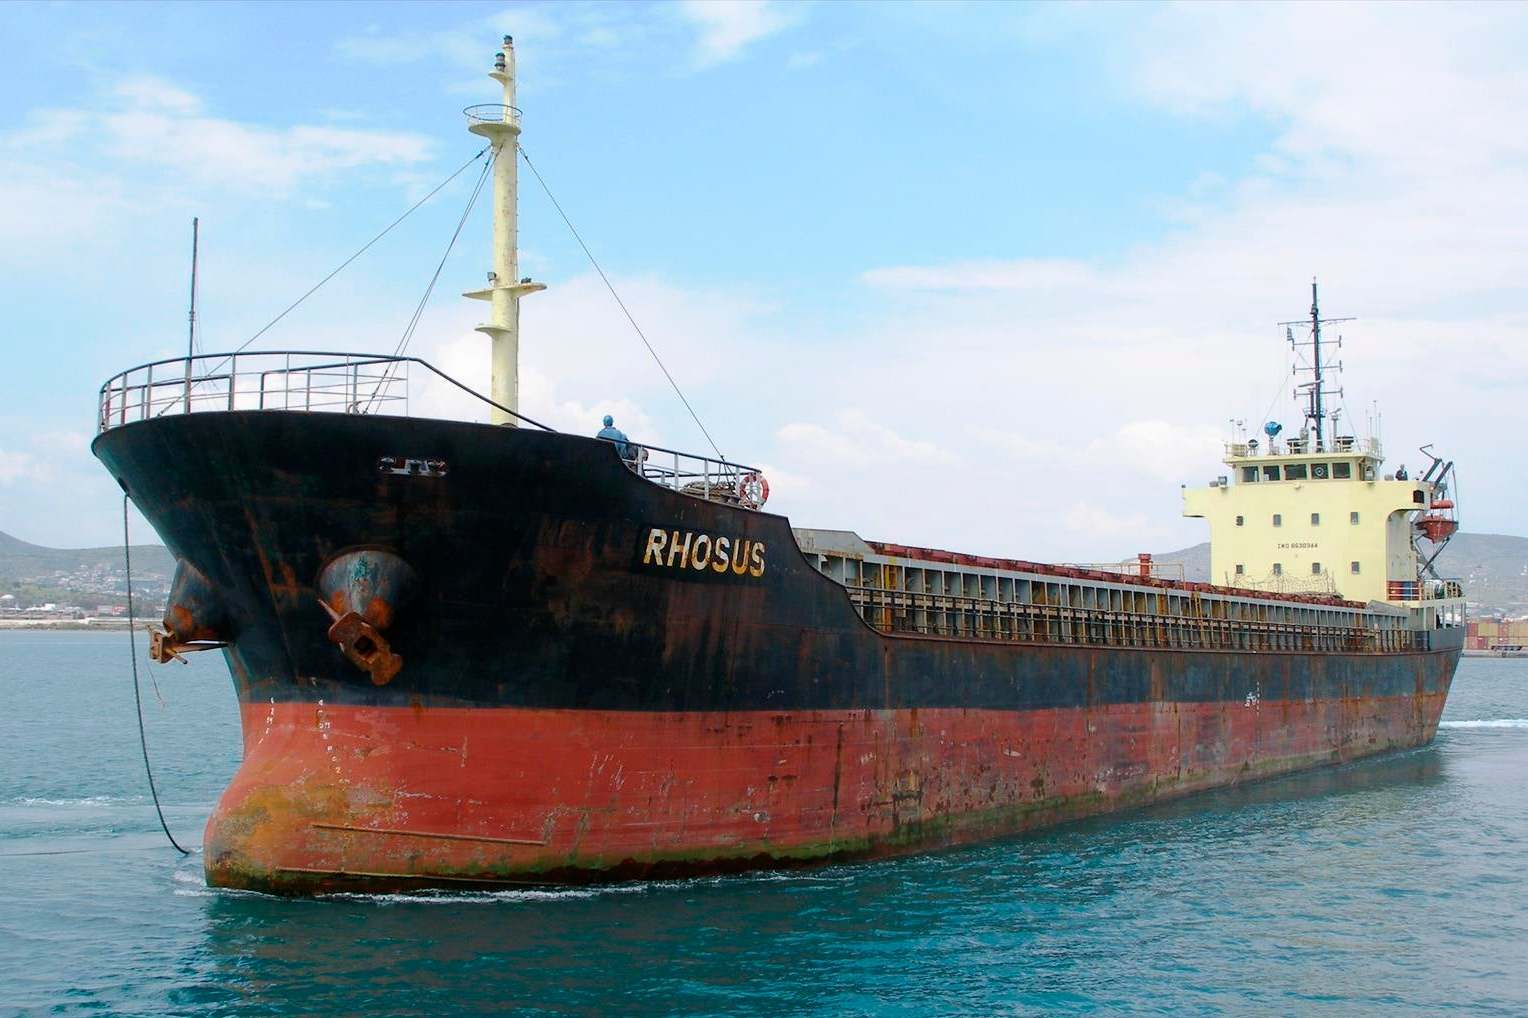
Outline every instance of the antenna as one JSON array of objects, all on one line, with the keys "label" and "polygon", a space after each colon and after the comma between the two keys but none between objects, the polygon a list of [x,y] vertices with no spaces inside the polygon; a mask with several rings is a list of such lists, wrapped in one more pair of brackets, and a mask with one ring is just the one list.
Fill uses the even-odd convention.
[{"label": "antenna", "polygon": [[[1313,377],[1312,381],[1298,384],[1295,391],[1296,399],[1303,393],[1309,401],[1304,416],[1314,423],[1316,440],[1314,451],[1325,451],[1324,422],[1326,418],[1325,401],[1328,395],[1343,395],[1342,389],[1330,390],[1325,387],[1325,372],[1329,370],[1342,371],[1341,361],[1334,363],[1323,359],[1321,326],[1357,320],[1353,318],[1321,318],[1320,311],[1317,279],[1312,279],[1312,302],[1309,319],[1277,323],[1286,328],[1286,337],[1292,347],[1309,346],[1313,348],[1312,367],[1296,367],[1296,373],[1309,372]],[[1309,342],[1297,342],[1292,329],[1297,326],[1309,328]],[[1339,335],[1336,346],[1341,349],[1342,339]]]},{"label": "antenna", "polygon": [[193,359],[195,355],[196,334],[197,269],[199,241],[199,217],[193,217],[193,233],[189,311],[188,316],[188,350],[185,365],[185,398],[187,412],[191,411],[193,376]]},{"label": "antenna", "polygon": [[193,236],[190,283],[190,300],[188,318],[188,359],[195,355],[196,326],[197,278],[199,237],[199,217],[193,217]]}]

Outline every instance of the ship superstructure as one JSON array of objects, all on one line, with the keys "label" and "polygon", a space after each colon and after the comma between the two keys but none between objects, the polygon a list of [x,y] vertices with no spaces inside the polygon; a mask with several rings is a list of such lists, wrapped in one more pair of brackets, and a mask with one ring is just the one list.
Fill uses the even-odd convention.
[{"label": "ship superstructure", "polygon": [[[1419,612],[1422,624],[1461,621],[1464,606],[1462,589],[1438,576],[1431,562],[1457,529],[1454,501],[1448,495],[1454,465],[1420,450],[1429,463],[1418,478],[1411,478],[1403,466],[1386,473],[1380,440],[1336,432],[1336,419],[1325,410],[1326,378],[1331,366],[1322,357],[1319,293],[1313,281],[1310,332],[1315,338],[1311,381],[1302,386],[1308,400],[1300,433],[1280,440],[1282,425],[1271,421],[1263,426],[1264,440],[1243,438],[1226,444],[1223,463],[1230,469],[1206,487],[1184,490],[1184,515],[1205,518],[1211,527],[1211,581],[1221,585],[1262,591],[1328,593],[1362,601],[1391,604]],[[1417,541],[1424,537],[1437,548],[1425,559],[1419,556]]]},{"label": "ship superstructure", "polygon": [[[245,352],[160,361],[121,373],[102,386],[95,452],[180,560],[155,657],[219,648],[228,660],[240,708],[245,757],[207,824],[204,858],[209,883],[283,893],[587,881],[714,872],[916,852],[1430,741],[1464,640],[1459,593],[1408,555],[1412,532],[1448,515],[1438,470],[1416,484],[1383,478],[1377,446],[1314,445],[1230,452],[1239,480],[1186,494],[1186,510],[1210,519],[1216,584],[1191,582],[1144,558],[1117,566],[1050,565],[862,540],[851,532],[798,529],[762,508],[769,490],[758,470],[723,459],[554,432],[522,415],[515,386],[519,299],[540,285],[516,277],[513,167],[520,131],[509,39],[492,69],[505,101],[468,119],[495,146],[494,268],[487,287],[493,387],[485,397],[418,358],[351,353]],[[410,375],[474,395],[492,424],[410,416]],[[1260,581],[1302,567],[1330,582],[1311,591]]]}]

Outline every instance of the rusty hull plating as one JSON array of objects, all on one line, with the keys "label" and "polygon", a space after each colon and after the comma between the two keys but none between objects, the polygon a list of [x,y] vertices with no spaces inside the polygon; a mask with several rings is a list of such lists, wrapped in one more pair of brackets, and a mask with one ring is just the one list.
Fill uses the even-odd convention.
[{"label": "rusty hull plating", "polygon": [[[204,855],[209,883],[282,893],[585,881],[712,872],[904,853],[966,842],[1203,789],[1424,743],[1433,738],[1459,653],[1460,630],[1436,630],[1421,650],[1386,653],[1258,652],[1040,644],[880,634],[862,623],[845,590],[806,563],[784,518],[684,496],[636,478],[609,444],[572,436],[443,421],[267,411],[172,416],[118,426],[97,438],[94,449],[206,591],[184,601],[216,604],[175,633],[225,639],[243,724],[244,760],[208,823]],[[698,556],[704,536],[708,566],[726,545],[725,567],[672,568],[673,543]],[[441,470],[401,474],[378,466],[401,458],[442,463]],[[656,558],[647,540],[657,527],[673,535]]]},{"label": "rusty hull plating", "polygon": [[225,605],[211,583],[195,566],[181,559],[177,565],[160,630],[150,630],[150,659],[162,664],[175,660],[183,660],[183,653],[225,648],[231,632]]}]

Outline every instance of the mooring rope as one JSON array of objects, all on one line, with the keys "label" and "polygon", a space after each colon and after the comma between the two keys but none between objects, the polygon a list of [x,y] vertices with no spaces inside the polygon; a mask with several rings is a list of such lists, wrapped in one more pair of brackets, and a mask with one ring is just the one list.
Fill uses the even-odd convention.
[{"label": "mooring rope", "polygon": [[190,851],[179,844],[169,829],[163,813],[152,772],[147,745],[139,676],[137,665],[135,617],[133,600],[129,529],[129,496],[124,492],[123,508],[124,559],[126,572],[127,612],[129,627],[131,668],[141,752],[149,787],[159,821],[164,832],[171,845],[183,855],[191,855]]}]

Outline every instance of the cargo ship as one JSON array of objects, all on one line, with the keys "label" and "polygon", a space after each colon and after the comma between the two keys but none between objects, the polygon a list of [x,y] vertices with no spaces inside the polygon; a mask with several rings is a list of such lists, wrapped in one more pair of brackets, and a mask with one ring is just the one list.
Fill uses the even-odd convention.
[{"label": "cargo ship", "polygon": [[[1457,524],[1448,488],[1452,465],[1436,459],[1419,479],[1384,472],[1379,442],[1343,433],[1324,405],[1321,317],[1312,292],[1313,377],[1299,435],[1230,442],[1223,476],[1184,493],[1185,513],[1209,521],[1212,583],[1190,581],[1147,559],[1112,567],[1053,565],[866,540],[851,532],[801,529],[764,509],[769,487],[760,470],[717,457],[552,431],[521,414],[517,391],[519,302],[542,286],[518,275],[515,214],[519,136],[511,39],[492,68],[504,101],[467,110],[469,128],[493,147],[493,269],[487,287],[466,295],[487,302],[492,386],[485,396],[417,357],[300,351],[198,355],[137,366],[101,386],[94,452],[179,560],[172,595],[151,651],[162,662],[202,649],[225,654],[242,718],[243,759],[205,827],[204,862],[208,884],[289,895],[659,878],[892,856],[969,843],[1194,792],[1424,744],[1433,738],[1465,636],[1463,591],[1417,555],[1417,537],[1443,541]],[[468,392],[489,421],[430,419],[407,411],[409,376]]]}]

